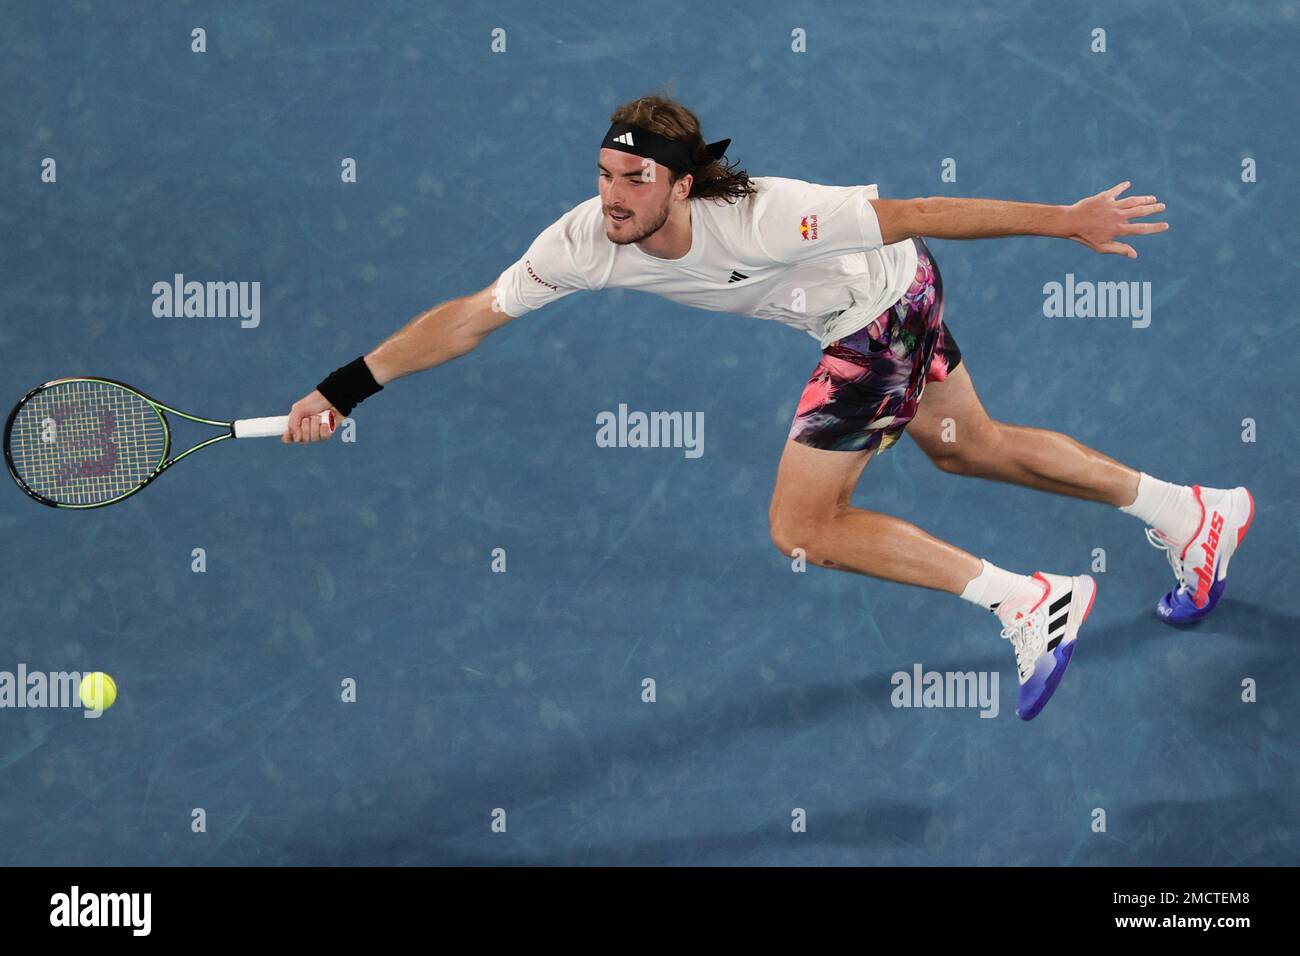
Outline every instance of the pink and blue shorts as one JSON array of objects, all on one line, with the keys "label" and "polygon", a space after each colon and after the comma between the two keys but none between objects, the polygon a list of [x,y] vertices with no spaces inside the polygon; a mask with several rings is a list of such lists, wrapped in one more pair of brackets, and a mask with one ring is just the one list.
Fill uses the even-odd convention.
[{"label": "pink and blue shorts", "polygon": [[832,450],[870,450],[882,452],[896,442],[916,413],[926,382],[943,380],[961,361],[961,353],[943,319],[943,288],[937,265],[921,238],[914,238],[918,261],[915,279],[899,301],[859,331],[828,345],[804,390],[788,437],[811,447]]}]

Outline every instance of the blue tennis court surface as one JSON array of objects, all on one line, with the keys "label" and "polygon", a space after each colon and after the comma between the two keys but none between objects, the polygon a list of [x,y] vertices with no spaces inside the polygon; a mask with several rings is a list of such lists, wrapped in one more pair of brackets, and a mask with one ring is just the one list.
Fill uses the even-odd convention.
[{"label": "blue tennis court surface", "polygon": [[[909,439],[870,464],[854,498],[1012,570],[1094,574],[1100,591],[1062,688],[1032,724],[1015,718],[1014,656],[992,615],[948,595],[814,567],[797,574],[770,541],[766,514],[778,458],[817,344],[780,324],[695,311],[640,292],[580,293],[507,325],[470,356],[391,386],[357,410],[355,440],[308,448],[241,440],[202,451],[125,503],[81,514],[40,507],[11,486],[0,497],[0,672],[108,671],[120,697],[97,721],[74,708],[0,708],[0,862],[12,865],[220,864],[1247,865],[1297,862],[1299,426],[1294,408],[1300,277],[1294,122],[1300,4],[1040,4],[748,5],[740,18],[673,1],[655,6],[393,3],[372,11],[353,4],[7,4],[0,38],[1,361],[11,403],[36,384],[72,373],[120,378],[187,412],[222,419],[280,414],[323,377],[435,303],[487,287],[559,215],[595,193],[595,153],[615,105],[668,84],[750,174],[880,186],[881,196],[957,195],[1068,203],[1127,179],[1168,203],[1169,233],[1138,240],[1135,262],[1048,238],[929,243],[943,271],[949,324],[990,416],[1058,431],[1169,482],[1252,489],[1257,517],[1215,615],[1188,631],[1162,626],[1152,608],[1173,577],[1134,519],[1106,506],[938,472]],[[705,449],[597,447],[597,415],[620,409],[703,413]],[[1044,285],[1069,282],[1150,282],[1150,320],[1044,316]],[[999,673],[999,709],[893,707],[893,676],[921,671]],[[257,316],[155,316],[156,282],[258,282]],[[181,446],[210,433],[183,425]]]}]

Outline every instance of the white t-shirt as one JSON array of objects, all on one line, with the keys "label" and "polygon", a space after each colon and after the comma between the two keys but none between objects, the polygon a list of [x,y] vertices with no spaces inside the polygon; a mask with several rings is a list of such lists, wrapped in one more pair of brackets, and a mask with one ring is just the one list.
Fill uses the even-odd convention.
[{"label": "white t-shirt", "polygon": [[917,265],[916,248],[910,239],[885,246],[871,200],[878,197],[876,185],[830,186],[781,177],[754,177],[757,192],[738,201],[691,199],[692,246],[685,256],[674,261],[651,256],[634,244],[618,245],[607,239],[599,195],[579,204],[542,232],[518,261],[500,275],[495,292],[499,306],[513,318],[580,290],[626,288],[650,292],[693,307],[779,321],[803,330],[819,340],[822,348],[860,329],[900,298],[913,280]]}]

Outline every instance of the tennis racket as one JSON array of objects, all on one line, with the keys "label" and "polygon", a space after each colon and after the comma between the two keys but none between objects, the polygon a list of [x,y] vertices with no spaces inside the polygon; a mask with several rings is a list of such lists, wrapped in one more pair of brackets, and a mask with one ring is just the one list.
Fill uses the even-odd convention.
[{"label": "tennis racket", "polygon": [[[119,502],[141,490],[175,463],[201,449],[231,438],[278,437],[285,431],[288,416],[248,419],[229,422],[196,417],[162,404],[127,384],[95,376],[55,379],[28,392],[11,412],[4,425],[4,457],[10,474],[22,490],[38,502],[53,507],[79,509],[100,507]],[[194,422],[226,429],[223,434],[215,435],[172,457],[171,427],[165,413]],[[334,425],[333,414],[327,411],[320,414],[322,424]]]}]

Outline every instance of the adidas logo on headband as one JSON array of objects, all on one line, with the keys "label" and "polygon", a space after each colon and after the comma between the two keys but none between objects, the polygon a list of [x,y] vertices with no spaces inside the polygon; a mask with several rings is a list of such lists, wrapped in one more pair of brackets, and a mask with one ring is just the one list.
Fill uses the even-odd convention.
[{"label": "adidas logo on headband", "polygon": [[669,138],[634,124],[623,122],[613,122],[601,142],[601,148],[611,148],[650,159],[679,173],[689,172],[708,162],[721,159],[732,140],[728,139],[706,144],[705,149],[705,158],[696,164],[688,147]]}]

